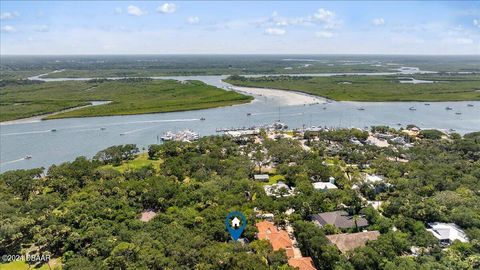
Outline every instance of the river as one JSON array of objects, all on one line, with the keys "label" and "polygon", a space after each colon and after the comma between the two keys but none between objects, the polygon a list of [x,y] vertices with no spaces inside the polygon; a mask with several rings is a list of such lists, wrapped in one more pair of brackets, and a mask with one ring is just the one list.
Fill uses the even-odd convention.
[{"label": "river", "polygon": [[[293,128],[299,128],[303,126],[356,127],[362,128],[374,125],[387,125],[398,128],[410,124],[415,124],[423,128],[433,128],[445,130],[454,130],[460,133],[466,133],[480,130],[480,102],[431,102],[428,106],[421,102],[335,102],[299,93],[272,89],[268,90],[249,88],[235,88],[221,80],[226,76],[176,76],[172,77],[153,77],[157,79],[198,80],[222,88],[250,93],[256,98],[252,103],[204,110],[136,115],[80,118],[61,119],[44,121],[22,121],[0,125],[0,172],[22,168],[47,167],[51,165],[73,160],[77,156],[91,157],[100,150],[113,145],[132,143],[136,144],[142,149],[159,142],[159,137],[165,132],[190,128],[202,136],[216,134],[216,128],[235,127],[269,124],[278,119]],[[59,79],[44,79],[49,81],[72,80],[67,78]],[[448,105],[454,110],[445,110]],[[90,78],[80,78],[75,80],[85,80]],[[417,110],[409,110],[412,106]],[[207,120],[201,121],[201,116]],[[473,103],[473,107],[466,106]],[[25,158],[28,154],[32,158]]]}]

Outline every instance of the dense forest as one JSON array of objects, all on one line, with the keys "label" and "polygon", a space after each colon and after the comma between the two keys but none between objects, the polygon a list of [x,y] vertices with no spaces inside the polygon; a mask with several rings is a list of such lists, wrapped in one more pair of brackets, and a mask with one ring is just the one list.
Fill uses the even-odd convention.
[{"label": "dense forest", "polygon": [[[170,142],[160,145],[151,145],[146,153],[139,154],[136,145],[113,146],[100,152],[91,160],[84,157],[48,168],[9,171],[0,175],[0,254],[48,253],[62,261],[62,269],[291,269],[283,252],[273,251],[268,241],[256,239],[256,211],[274,213],[274,223],[281,227],[287,221],[293,225],[302,254],[311,256],[317,269],[446,269],[479,269],[480,262],[480,132],[465,135],[435,136],[432,131],[415,138],[384,127],[376,127],[402,136],[413,143],[413,147],[405,148],[393,143],[388,147],[351,143],[353,137],[364,143],[369,132],[352,129],[298,133],[270,138],[263,132],[256,138],[239,139],[222,136],[205,137],[195,142]],[[378,239],[345,254],[327,241],[326,235],[341,232],[338,228],[328,226],[321,228],[310,221],[311,214],[343,209],[354,215],[363,215],[369,222],[368,230],[378,230],[381,234]],[[428,222],[453,222],[465,231],[470,240],[467,244],[456,241],[446,249],[426,228]],[[295,196],[270,197],[265,194],[262,183],[253,180],[253,175],[271,166],[270,179],[281,179],[296,190]],[[248,219],[242,242],[233,242],[225,228],[225,216],[232,210],[242,211]],[[388,187],[375,192],[361,181],[364,172],[384,176]],[[314,190],[312,181],[335,178],[338,189],[326,191]],[[362,198],[384,202],[378,210],[366,204]],[[147,211],[156,215],[147,222],[139,218]],[[293,215],[284,214],[289,209],[294,209]],[[353,185],[361,186],[359,190],[352,189]],[[421,252],[412,253],[412,246]]]}]

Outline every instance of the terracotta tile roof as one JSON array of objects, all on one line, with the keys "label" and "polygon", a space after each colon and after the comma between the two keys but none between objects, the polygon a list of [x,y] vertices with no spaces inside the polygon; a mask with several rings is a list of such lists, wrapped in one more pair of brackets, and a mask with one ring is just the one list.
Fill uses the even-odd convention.
[{"label": "terracotta tile roof", "polygon": [[262,240],[263,240],[267,239],[267,235],[268,235],[272,233],[278,233],[278,229],[276,227],[272,222],[266,221],[262,221],[257,223],[256,224],[256,228],[257,226],[258,232],[257,237]]},{"label": "terracotta tile roof", "polygon": [[316,269],[313,264],[311,257],[301,257],[299,258],[292,258],[288,260],[288,264],[293,267],[297,267],[300,270],[316,270]]},{"label": "terracotta tile roof", "polygon": [[369,232],[350,233],[342,234],[328,235],[326,236],[331,243],[335,244],[342,253],[346,253],[347,251],[352,250],[356,248],[365,246],[366,242],[370,240],[376,240],[380,234],[378,231],[367,231]]},{"label": "terracotta tile roof", "polygon": [[283,230],[278,230],[276,226],[272,222],[266,221],[262,221],[255,224],[258,230],[257,238],[263,240],[268,240],[271,244],[274,250],[276,251],[281,249],[285,250],[288,260],[289,266],[297,267],[301,270],[316,270],[310,257],[304,257],[294,258],[295,254],[292,240],[289,235],[287,231]]},{"label": "terracotta tile roof", "polygon": [[263,221],[256,224],[258,231],[257,237],[262,240],[267,240],[272,244],[273,250],[277,250],[284,249],[286,252],[288,258],[294,257],[293,244],[287,232],[283,230],[278,230],[275,225],[271,222],[267,221]]}]

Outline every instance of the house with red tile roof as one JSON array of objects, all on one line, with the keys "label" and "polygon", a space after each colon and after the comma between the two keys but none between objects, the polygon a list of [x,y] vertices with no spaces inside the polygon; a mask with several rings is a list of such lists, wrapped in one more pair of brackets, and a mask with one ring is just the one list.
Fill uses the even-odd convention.
[{"label": "house with red tile roof", "polygon": [[266,221],[262,221],[255,224],[258,230],[257,238],[261,240],[268,240],[272,246],[273,250],[275,251],[283,249],[285,250],[288,260],[289,266],[297,267],[301,270],[312,270],[316,269],[313,265],[313,260],[309,257],[302,257],[299,251],[297,253],[297,257],[295,254],[293,242],[289,235],[287,231],[283,230],[279,230],[272,222]]},{"label": "house with red tile roof", "polygon": [[292,258],[288,260],[288,263],[290,266],[298,268],[300,270],[316,270],[316,269],[313,265],[313,259],[312,261],[311,257],[301,257],[299,258]]}]

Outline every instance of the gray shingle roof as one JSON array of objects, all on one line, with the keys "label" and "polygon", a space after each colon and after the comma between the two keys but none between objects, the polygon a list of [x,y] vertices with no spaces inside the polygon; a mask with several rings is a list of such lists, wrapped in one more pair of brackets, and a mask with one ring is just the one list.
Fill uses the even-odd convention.
[{"label": "gray shingle roof", "polygon": [[[321,226],[325,226],[327,224],[333,225],[338,228],[355,228],[355,222],[354,217],[349,215],[346,211],[334,211],[332,212],[328,212],[316,214],[312,216],[312,220],[318,222]],[[357,222],[357,227],[364,227],[368,226],[368,221],[362,217],[358,217]]]}]

